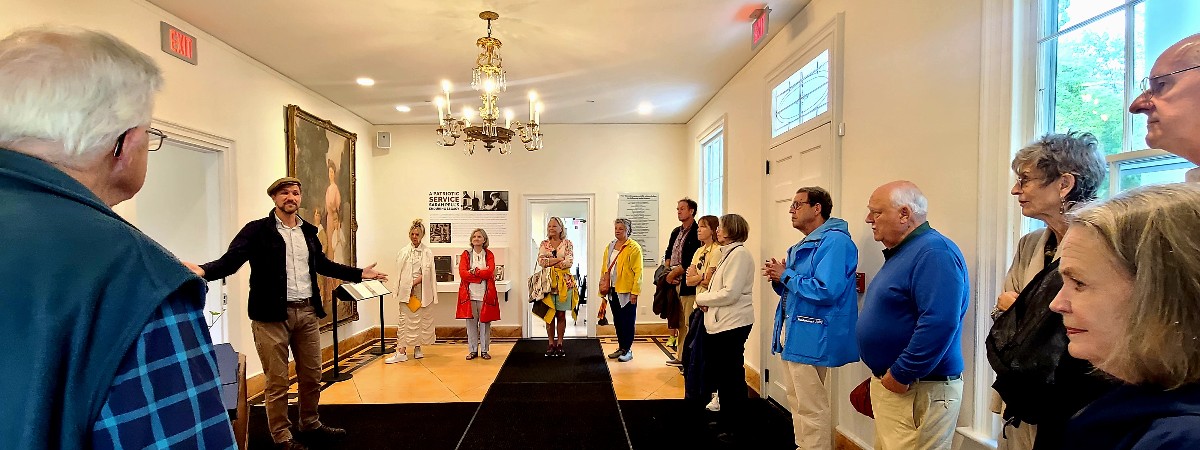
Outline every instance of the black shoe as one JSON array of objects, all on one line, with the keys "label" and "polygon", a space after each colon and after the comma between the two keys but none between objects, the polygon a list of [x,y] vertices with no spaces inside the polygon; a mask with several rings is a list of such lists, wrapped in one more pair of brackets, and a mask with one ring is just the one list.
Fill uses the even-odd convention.
[{"label": "black shoe", "polygon": [[300,432],[303,440],[308,443],[317,442],[327,443],[343,439],[347,434],[346,430],[341,428],[331,427],[323,424],[316,428]]},{"label": "black shoe", "polygon": [[617,350],[607,355],[608,359],[615,359],[625,354],[626,350],[618,348]]},{"label": "black shoe", "polygon": [[681,367],[682,365],[683,364],[681,360],[672,358],[674,359],[667,360],[665,363],[668,366]]},{"label": "black shoe", "polygon": [[734,445],[739,444],[740,440],[737,435],[731,432],[722,432],[717,435],[717,440],[721,443],[727,445]]},{"label": "black shoe", "polygon": [[274,448],[278,450],[307,450],[307,447],[292,439],[277,443],[274,444]]}]

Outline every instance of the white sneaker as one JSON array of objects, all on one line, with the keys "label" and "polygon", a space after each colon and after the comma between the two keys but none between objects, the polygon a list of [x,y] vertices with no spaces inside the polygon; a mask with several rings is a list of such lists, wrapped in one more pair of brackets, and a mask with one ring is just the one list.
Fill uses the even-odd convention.
[{"label": "white sneaker", "polygon": [[633,354],[631,349],[630,349],[616,359],[620,362],[627,362],[633,359]]},{"label": "white sneaker", "polygon": [[414,353],[414,358],[417,359],[421,359],[424,357],[420,347],[416,347]]},{"label": "white sneaker", "polygon": [[408,360],[408,356],[403,353],[397,353],[392,356],[386,359],[385,362],[387,364],[391,364],[396,363],[403,362]]},{"label": "white sneaker", "polygon": [[706,409],[715,412],[720,411],[720,407],[718,394],[714,393],[712,396],[712,400],[707,404]]}]

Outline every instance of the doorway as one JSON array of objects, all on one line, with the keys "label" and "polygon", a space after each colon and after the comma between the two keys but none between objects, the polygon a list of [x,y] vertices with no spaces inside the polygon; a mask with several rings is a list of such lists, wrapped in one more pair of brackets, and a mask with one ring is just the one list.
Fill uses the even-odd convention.
[{"label": "doorway", "polygon": [[[791,226],[789,207],[798,188],[808,186],[820,186],[835,194],[837,189],[832,184],[835,160],[833,155],[831,126],[828,122],[774,147],[769,150],[770,173],[767,177],[768,209],[764,217],[767,222],[764,235],[764,259],[775,258],[782,260],[786,258],[786,251],[804,236]],[[771,355],[769,351],[763,351],[766,360],[764,377],[767,395],[783,405],[789,405],[786,396],[791,383],[787,381],[787,371],[779,355]],[[772,294],[763,296],[762,323],[772,324],[779,299],[767,284],[764,291]],[[771,343],[773,326],[759,328],[763,334],[761,342]]]},{"label": "doorway", "polygon": [[[563,222],[567,238],[573,243],[574,263],[570,271],[575,276],[581,287],[581,294],[579,310],[576,320],[571,320],[571,313],[567,314],[566,337],[595,337],[596,329],[591,299],[594,295],[588,292],[586,288],[590,267],[589,262],[592,245],[591,219],[594,209],[594,194],[579,195],[525,195],[524,219],[527,241],[522,247],[525,275],[522,280],[526,279],[539,269],[536,262],[539,244],[546,238],[546,225],[551,217],[559,217]],[[544,338],[548,336],[544,322],[530,313],[527,307],[522,307],[522,335],[526,338]]]},{"label": "doorway", "polygon": [[[155,121],[154,126],[164,130],[168,136],[159,150],[149,154],[146,179],[142,188],[134,198],[115,209],[124,217],[181,260],[201,262],[214,260],[223,253],[222,228],[229,202],[223,201],[223,161],[225,146],[192,138],[196,132],[180,127]],[[209,283],[203,315],[214,343],[229,343],[229,322],[227,318],[227,299],[224,279],[219,283]]]}]

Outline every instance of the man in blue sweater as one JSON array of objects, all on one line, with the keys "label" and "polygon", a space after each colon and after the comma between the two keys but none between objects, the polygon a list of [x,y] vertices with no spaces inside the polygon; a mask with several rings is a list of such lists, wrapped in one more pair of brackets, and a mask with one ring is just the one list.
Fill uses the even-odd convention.
[{"label": "man in blue sweater", "polygon": [[781,300],[776,311],[771,354],[780,354],[787,369],[791,386],[789,398],[791,405],[796,446],[803,450],[829,450],[833,449],[831,409],[827,388],[829,367],[838,367],[859,359],[856,341],[853,337],[858,310],[855,278],[857,269],[858,251],[849,233],[846,221],[831,217],[832,203],[830,193],[819,187],[803,187],[798,190],[790,207],[792,226],[806,235],[803,240],[788,249],[786,264],[773,259],[766,261],[763,271]]},{"label": "man in blue sweater", "polygon": [[963,360],[961,346],[961,325],[967,309],[969,281],[964,258],[956,245],[927,223],[927,200],[916,185],[907,181],[895,181],[877,188],[869,199],[866,222],[871,225],[874,239],[884,244],[885,262],[867,290],[857,326],[857,337],[862,359],[874,374],[870,391],[876,426],[875,448],[879,450],[902,449],[906,450],[949,449],[961,405]]}]

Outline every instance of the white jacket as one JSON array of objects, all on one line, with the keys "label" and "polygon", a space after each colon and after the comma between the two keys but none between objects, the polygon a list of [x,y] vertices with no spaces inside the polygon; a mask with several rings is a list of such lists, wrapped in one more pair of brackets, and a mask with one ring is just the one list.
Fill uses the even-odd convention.
[{"label": "white jacket", "polygon": [[423,242],[419,247],[415,248],[410,244],[406,243],[398,253],[396,261],[398,272],[396,277],[397,283],[395,294],[401,303],[408,303],[412,289],[413,275],[412,277],[413,263],[420,264],[422,279],[421,287],[422,291],[421,309],[438,302],[435,286],[436,280],[433,274],[433,253]]},{"label": "white jacket", "polygon": [[697,294],[695,302],[697,307],[706,306],[710,309],[704,314],[704,324],[709,335],[754,324],[754,312],[752,296],[752,288],[756,279],[754,258],[741,242],[722,247],[721,252],[723,259],[718,265],[709,285],[709,291]]}]

